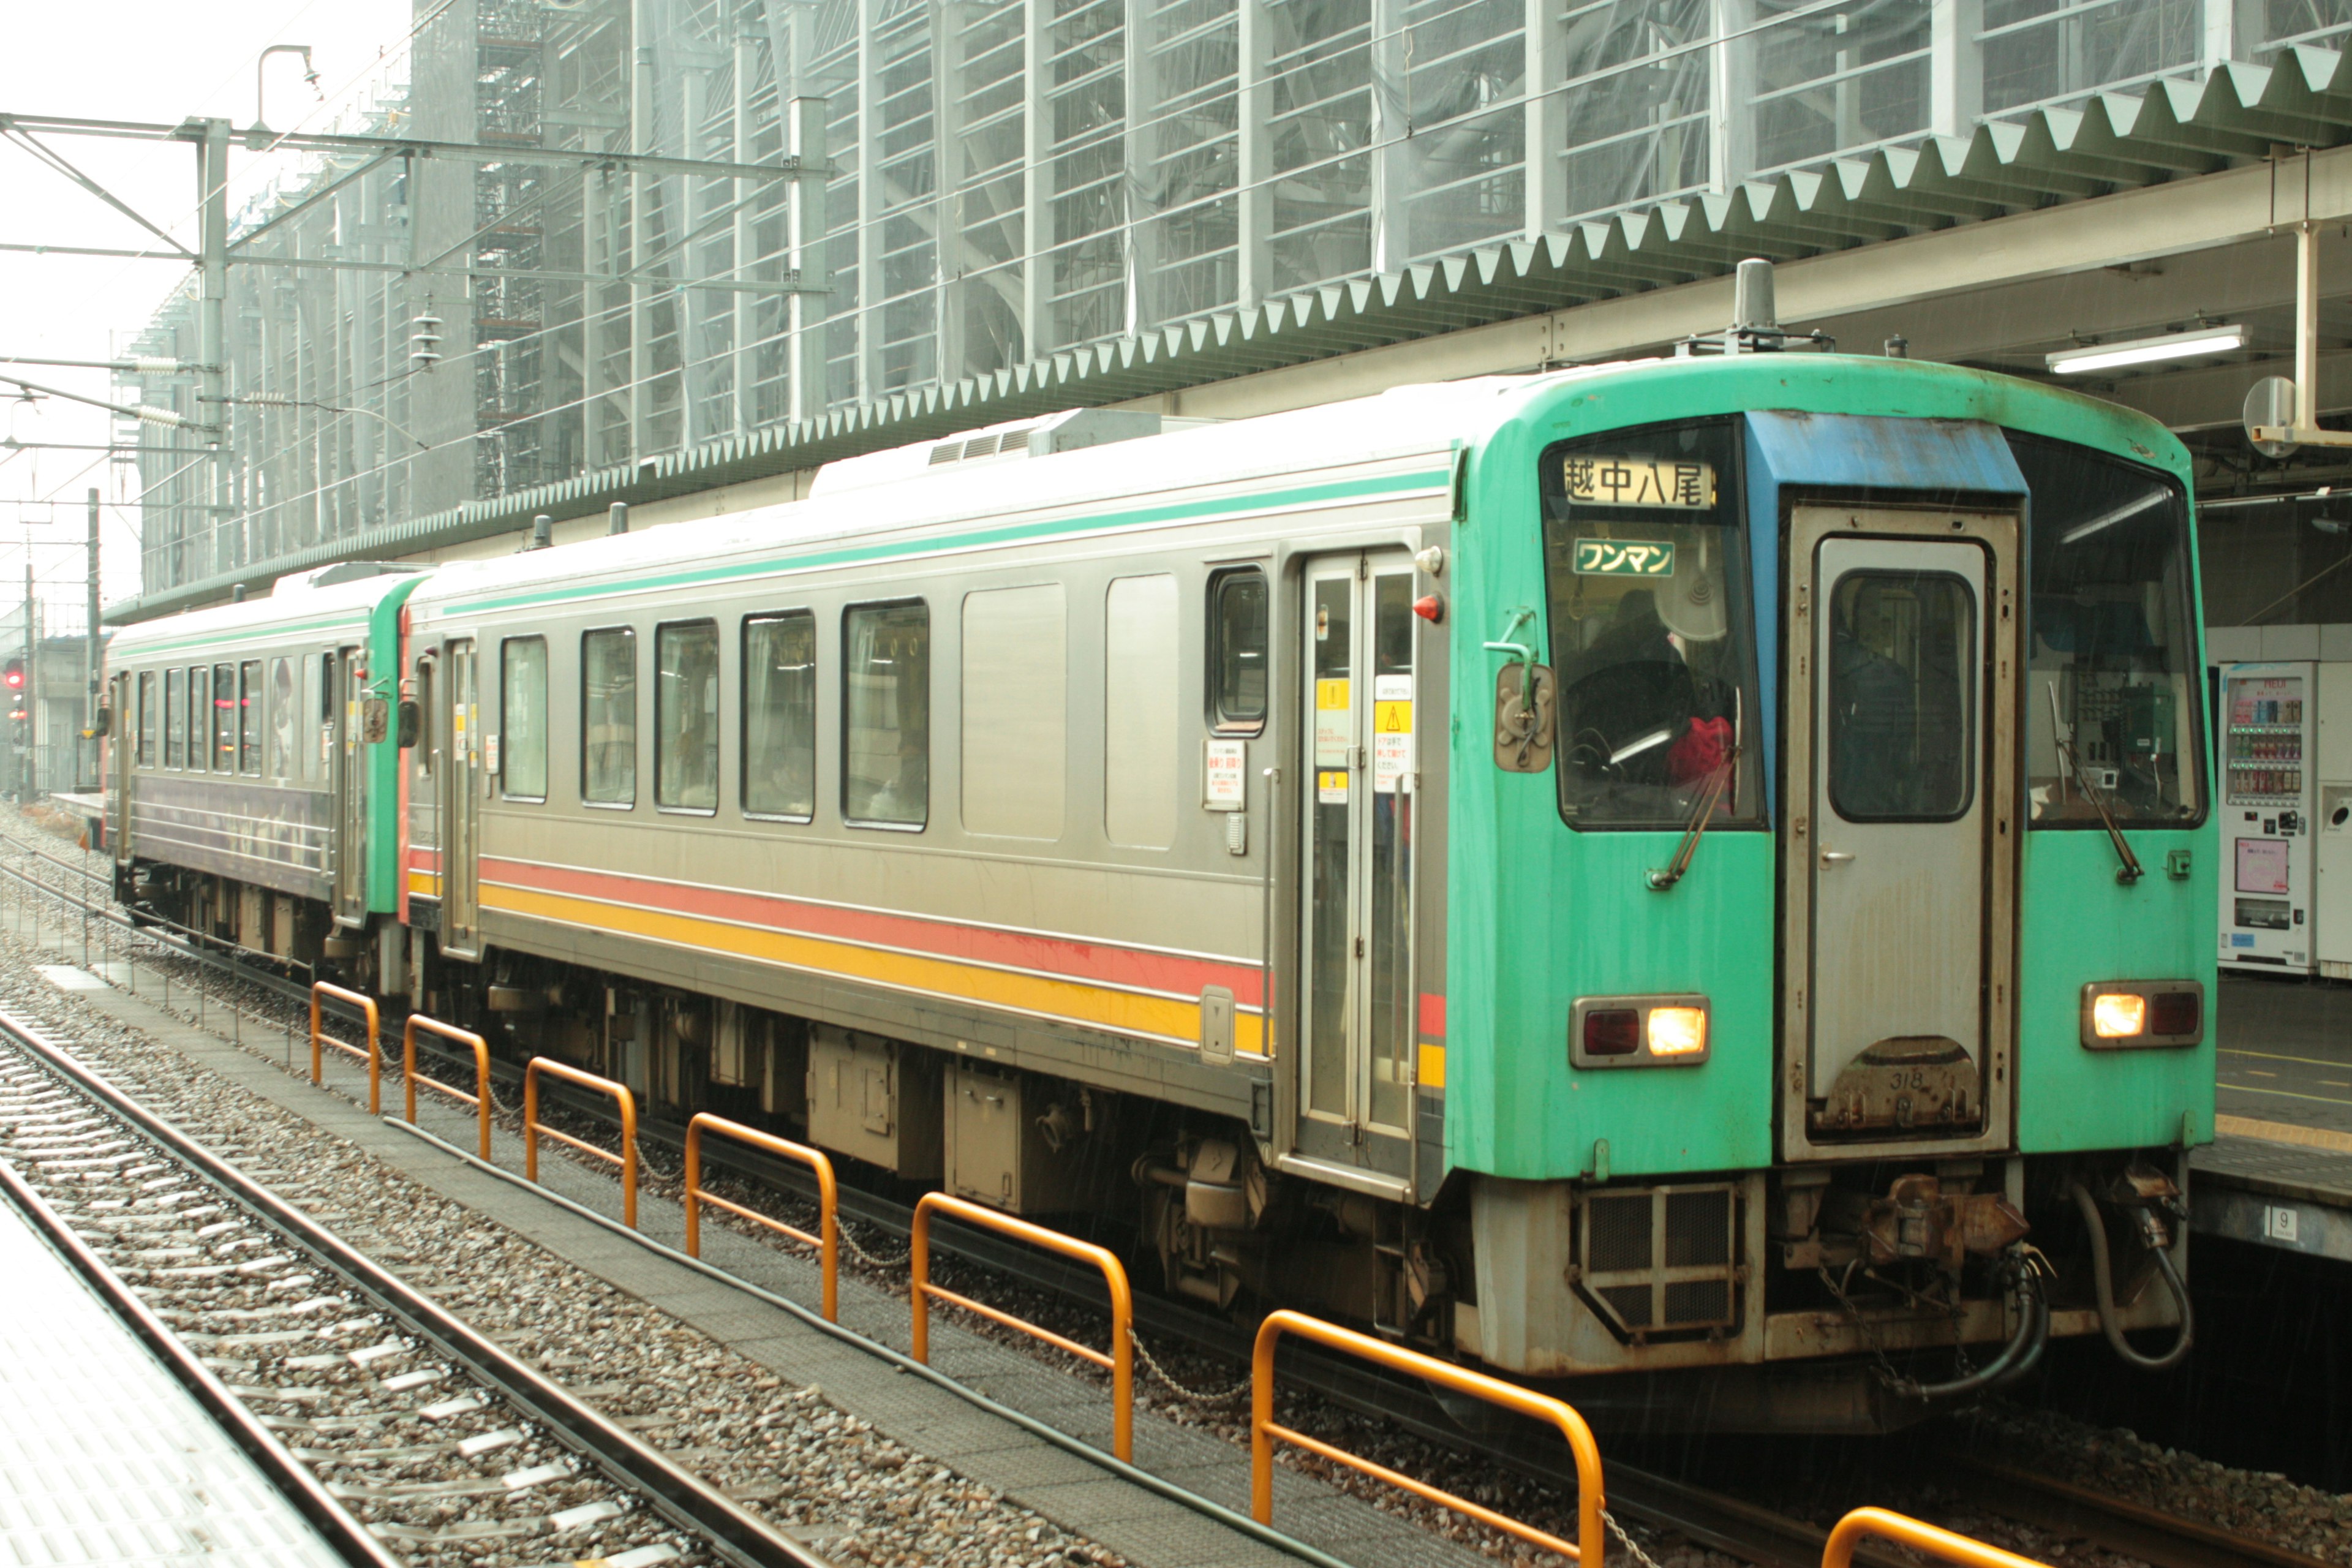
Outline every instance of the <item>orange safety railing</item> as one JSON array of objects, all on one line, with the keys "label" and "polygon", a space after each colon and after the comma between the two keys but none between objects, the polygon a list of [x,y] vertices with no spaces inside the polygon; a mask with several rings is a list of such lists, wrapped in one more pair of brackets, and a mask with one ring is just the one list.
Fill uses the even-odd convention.
[{"label": "orange safety railing", "polygon": [[[837,1321],[837,1189],[832,1163],[824,1152],[703,1111],[691,1118],[685,1139],[683,1206],[686,1252],[699,1258],[699,1207],[705,1203],[752,1221],[819,1250],[823,1317],[829,1321]],[[818,1187],[819,1233],[813,1235],[701,1189],[701,1142],[706,1132],[733,1139],[771,1154],[807,1165],[814,1173]]]},{"label": "orange safety railing", "polygon": [[[536,1183],[538,1169],[538,1140],[541,1135],[621,1166],[625,1223],[633,1229],[636,1227],[638,1173],[635,1101],[628,1087],[546,1058],[532,1058],[525,1068],[523,1124],[527,1178]],[[541,1124],[538,1114],[539,1079],[541,1074],[613,1096],[618,1104],[622,1126],[621,1152],[617,1155],[589,1142]]]},{"label": "orange safety railing", "polygon": [[1874,1536],[1916,1549],[1935,1559],[1964,1568],[2045,1568],[2044,1564],[1891,1510],[1867,1507],[1849,1511],[1831,1531],[1823,1555],[1823,1568],[1851,1568],[1857,1546],[1864,1538]]},{"label": "orange safety railing", "polygon": [[[1256,1337],[1253,1361],[1252,1457],[1252,1517],[1261,1524],[1272,1523],[1274,1444],[1277,1439],[1364,1473],[1534,1545],[1594,1568],[1601,1568],[1605,1559],[1604,1500],[1599,1448],[1588,1425],[1573,1408],[1558,1399],[1285,1309],[1266,1317]],[[1578,1476],[1578,1541],[1573,1543],[1276,1423],[1274,1418],[1275,1359],[1278,1342],[1286,1334],[1295,1335],[1487,1402],[1556,1427],[1568,1442]]]},{"label": "orange safety railing", "polygon": [[[310,1037],[311,1051],[311,1076],[314,1085],[323,1082],[323,1047],[330,1047],[367,1062],[369,1076],[369,1108],[372,1115],[381,1115],[380,1087],[382,1058],[380,1045],[380,1014],[376,1000],[323,981],[311,984],[310,997]],[[364,1050],[328,1037],[323,1033],[322,997],[331,996],[362,1009],[369,1043]]]},{"label": "orange safety railing", "polygon": [[[916,1205],[911,1231],[911,1352],[916,1362],[928,1363],[929,1299],[934,1297],[1004,1326],[1022,1331],[1111,1372],[1113,1379],[1113,1455],[1122,1462],[1132,1458],[1133,1394],[1132,1296],[1123,1266],[1111,1252],[980,1205],[937,1192],[924,1194]],[[1112,1349],[1100,1352],[1020,1319],[932,1284],[929,1277],[930,1220],[939,1212],[960,1222],[993,1231],[1098,1268],[1105,1277],[1110,1298]]]},{"label": "orange safety railing", "polygon": [[[478,1110],[479,1157],[487,1162],[492,1158],[492,1109],[489,1055],[486,1040],[478,1034],[450,1026],[414,1012],[406,1019],[404,1031],[404,1074],[405,1119],[413,1125],[416,1121],[416,1089],[420,1084],[450,1098]],[[470,1094],[418,1073],[416,1066],[416,1037],[420,1029],[472,1048],[477,1070],[477,1092]]]}]

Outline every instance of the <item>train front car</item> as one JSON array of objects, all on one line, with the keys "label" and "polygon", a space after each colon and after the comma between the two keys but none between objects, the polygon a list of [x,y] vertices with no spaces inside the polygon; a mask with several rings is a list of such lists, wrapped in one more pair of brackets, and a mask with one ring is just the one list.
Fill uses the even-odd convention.
[{"label": "train front car", "polygon": [[2165,1365],[2185,1347],[2185,1153],[2212,1134],[2213,879],[2187,455],[2158,425],[2107,404],[1958,368],[1805,353],[1690,357],[1527,390],[1513,417],[1475,450],[1451,590],[1455,626],[1443,1071],[1448,1164],[1471,1179],[1454,1255],[1475,1259],[1451,1310],[1454,1343],[1498,1368],[1537,1378],[1635,1369],[1692,1375],[1589,1382],[1579,1400],[1699,1415],[1717,1427],[1857,1429],[1895,1424],[2022,1373],[2050,1336],[2102,1332],[2131,1359]]}]

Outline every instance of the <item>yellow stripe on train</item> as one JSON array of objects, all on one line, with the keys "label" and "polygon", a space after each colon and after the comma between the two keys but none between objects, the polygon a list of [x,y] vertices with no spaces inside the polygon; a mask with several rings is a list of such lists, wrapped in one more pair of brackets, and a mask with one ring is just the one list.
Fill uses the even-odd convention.
[{"label": "yellow stripe on train", "polygon": [[[957,1000],[968,1000],[1125,1034],[1150,1036],[1181,1044],[1197,1044],[1201,1026],[1198,1003],[1128,993],[1081,982],[1019,973],[630,905],[607,903],[487,883],[480,891],[483,908],[578,927],[632,935],[680,947],[723,952],[752,960]],[[1258,1053],[1263,1022],[1256,1015],[1238,1014],[1234,1020],[1236,1050]]]}]

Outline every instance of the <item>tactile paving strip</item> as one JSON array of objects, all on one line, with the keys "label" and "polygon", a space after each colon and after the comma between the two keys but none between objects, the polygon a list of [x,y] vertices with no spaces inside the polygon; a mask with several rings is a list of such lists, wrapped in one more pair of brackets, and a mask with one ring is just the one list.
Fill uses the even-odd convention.
[{"label": "tactile paving strip", "polygon": [[339,1568],[343,1561],[14,1208],[0,1202],[0,1568],[79,1564],[242,1564]]}]

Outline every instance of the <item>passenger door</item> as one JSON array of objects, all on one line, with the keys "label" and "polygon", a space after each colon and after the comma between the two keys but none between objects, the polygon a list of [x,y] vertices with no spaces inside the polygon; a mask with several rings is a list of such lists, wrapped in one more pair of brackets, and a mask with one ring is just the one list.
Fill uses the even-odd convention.
[{"label": "passenger door", "polygon": [[446,646],[445,689],[448,696],[441,732],[448,738],[446,765],[440,770],[441,943],[443,951],[463,958],[479,955],[478,837],[481,751],[476,644],[470,639],[452,639]]},{"label": "passenger door", "polygon": [[1401,1179],[1409,1173],[1413,1048],[1414,676],[1420,621],[1412,612],[1413,564],[1402,551],[1327,557],[1309,564],[1304,579],[1304,763],[1299,773],[1302,984],[1296,1146],[1305,1157]]},{"label": "passenger door", "polygon": [[2016,519],[1998,514],[1798,507],[1792,519],[1789,781],[1790,819],[1785,847],[1789,920],[1786,1048],[1791,1053],[1782,1130],[1789,1158],[1851,1156],[1873,1151],[2005,1147],[2009,1120],[2017,711]]},{"label": "passenger door", "polygon": [[106,747],[111,773],[108,793],[106,831],[116,865],[128,868],[132,858],[130,827],[134,770],[141,722],[154,721],[154,717],[132,710],[136,677],[131,672],[119,672],[111,677],[110,733],[101,743]]},{"label": "passenger door", "polygon": [[367,678],[364,653],[355,647],[344,647],[334,658],[335,717],[332,742],[337,830],[333,898],[334,917],[339,924],[356,928],[365,924],[367,910],[366,870],[369,847],[368,790],[361,715]]}]

